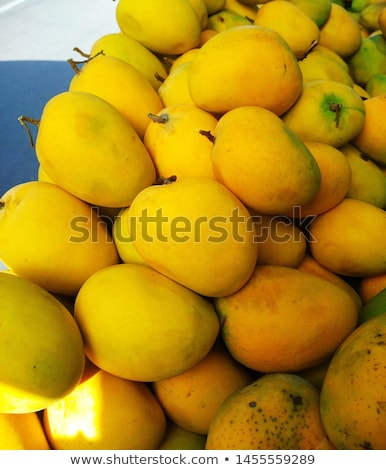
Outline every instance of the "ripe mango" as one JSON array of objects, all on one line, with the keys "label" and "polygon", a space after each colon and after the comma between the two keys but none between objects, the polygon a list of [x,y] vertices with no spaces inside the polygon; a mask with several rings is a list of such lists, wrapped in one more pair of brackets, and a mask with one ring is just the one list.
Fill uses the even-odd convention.
[{"label": "ripe mango", "polygon": [[212,422],[207,437],[206,450],[282,450],[286,449],[301,450],[332,449],[322,425],[319,408],[319,393],[315,387],[305,379],[295,374],[282,373],[264,374],[252,383],[230,395],[220,406]]},{"label": "ripe mango", "polygon": [[75,300],[74,315],[84,338],[86,356],[96,365],[111,374],[130,380],[149,382],[166,378],[183,372],[199,362],[210,350],[218,334],[219,324],[217,316],[211,303],[192,291],[147,266],[126,263],[113,266],[99,271],[93,275],[84,283]]},{"label": "ripe mango", "polygon": [[213,113],[224,113],[236,107],[248,105],[260,106],[270,110],[276,114],[281,115],[291,107],[300,95],[302,88],[302,75],[296,58],[289,46],[280,35],[271,29],[253,25],[243,25],[226,29],[216,34],[202,46],[192,61],[189,76],[189,88],[193,102],[199,107]]},{"label": "ripe mango", "polygon": [[386,215],[385,211],[368,202],[357,199],[345,198],[337,205],[328,211],[317,216],[312,222],[309,229],[312,240],[310,247],[311,254],[322,266],[337,274],[345,276],[358,276],[363,277],[381,274],[386,272],[386,240],[384,235],[386,231]]},{"label": "ripe mango", "polygon": [[358,313],[357,306],[350,294],[342,288],[320,277],[289,267],[273,265],[257,266],[247,283],[234,294],[214,299],[215,308],[220,318],[222,337],[229,351],[238,362],[253,370],[266,373],[273,372],[290,372],[303,370],[327,360],[340,344],[356,328]]},{"label": "ripe mango", "polygon": [[386,448],[386,422],[384,418],[386,398],[385,362],[386,313],[382,313],[359,326],[342,344],[336,352],[331,361],[327,370],[321,391],[320,402],[321,418],[328,437],[337,449],[346,450],[382,450]]},{"label": "ripe mango", "polygon": [[69,393],[79,382],[83,374],[85,359],[80,331],[70,312],[53,296],[35,283],[7,272],[0,272],[0,413],[28,413],[40,410],[57,401]]},{"label": "ripe mango", "polygon": [[0,450],[51,450],[41,423],[37,413],[33,412],[28,413],[17,414],[11,413],[0,413]]},{"label": "ripe mango", "polygon": [[164,0],[160,2],[157,0],[142,0],[141,2],[129,0],[119,0],[116,9],[116,20],[122,32],[132,37],[138,41],[153,52],[158,54],[177,55],[197,46],[200,42],[201,26],[200,20],[195,10],[188,0]]},{"label": "ripe mango", "polygon": [[130,204],[134,196],[141,190],[152,183],[155,178],[155,169],[150,156],[132,125],[115,107],[105,100],[91,93],[79,91],[65,91],[54,96],[47,101],[43,110],[36,139],[36,155],[39,162],[52,180],[67,191],[79,198],[91,204],[108,207],[123,207]]},{"label": "ripe mango", "polygon": [[237,290],[247,281],[255,266],[259,248],[254,241],[254,232],[249,211],[231,191],[219,182],[211,178],[201,177],[190,177],[163,184],[150,186],[137,195],[125,214],[124,223],[134,247],[145,262],[158,271],[199,294],[209,297],[227,295]]},{"label": "ripe mango", "polygon": [[51,292],[66,295],[75,295],[86,279],[94,272],[104,267],[119,263],[119,256],[105,224],[94,209],[56,184],[40,181],[30,181],[11,187],[0,199],[0,259],[15,273],[36,283]]},{"label": "ripe mango", "polygon": [[242,106],[233,109],[224,114],[219,120],[215,129],[212,156],[214,173],[218,180],[228,188],[248,207],[258,212],[268,214],[281,214],[290,212],[294,206],[301,206],[311,201],[319,190],[321,182],[320,169],[313,155],[298,137],[276,114],[262,107],[254,106]]}]

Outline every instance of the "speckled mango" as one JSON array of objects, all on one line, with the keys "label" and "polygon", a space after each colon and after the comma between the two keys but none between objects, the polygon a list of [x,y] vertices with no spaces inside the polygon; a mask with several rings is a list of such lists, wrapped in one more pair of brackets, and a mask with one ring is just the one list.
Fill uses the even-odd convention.
[{"label": "speckled mango", "polygon": [[249,385],[233,393],[220,406],[212,422],[207,437],[206,450],[282,450],[286,449],[301,450],[332,449],[333,447],[327,437],[322,425],[319,408],[319,392],[309,381],[295,374],[279,373],[273,373],[262,376]]},{"label": "speckled mango", "polygon": [[335,354],[330,363],[322,386],[320,400],[321,418],[328,437],[337,449],[346,450],[386,450],[386,377],[385,373],[386,365],[386,313],[382,313],[359,326],[342,344]]}]

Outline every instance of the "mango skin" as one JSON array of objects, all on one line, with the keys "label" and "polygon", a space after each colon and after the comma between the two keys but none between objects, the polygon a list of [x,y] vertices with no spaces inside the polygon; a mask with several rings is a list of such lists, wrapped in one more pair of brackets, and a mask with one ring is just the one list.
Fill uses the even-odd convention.
[{"label": "mango skin", "polygon": [[300,371],[318,364],[328,359],[340,344],[356,328],[358,312],[357,306],[349,293],[331,282],[298,269],[274,265],[257,266],[247,283],[239,290],[232,295],[214,299],[214,304],[220,319],[222,336],[229,351],[237,361],[249,368],[263,373]]},{"label": "mango skin", "polygon": [[191,4],[186,0],[164,0],[160,2],[157,0],[147,0],[139,2],[128,0],[121,0],[117,3],[116,12],[116,20],[122,32],[134,38],[154,53],[169,55],[179,55],[192,48],[197,47],[200,41],[201,27],[200,20]]},{"label": "mango skin", "polygon": [[212,422],[207,437],[206,450],[282,450],[286,449],[299,450],[330,449],[331,445],[328,440],[321,422],[319,408],[319,392],[310,382],[295,374],[274,373],[263,375],[252,383],[229,396],[220,406]]},{"label": "mango skin", "polygon": [[0,413],[27,413],[41,410],[68,394],[79,382],[83,374],[85,359],[80,331],[70,312],[53,296],[35,283],[6,272],[0,272]]},{"label": "mango skin", "polygon": [[130,204],[137,193],[155,181],[155,169],[150,156],[132,125],[114,106],[102,98],[91,93],[80,91],[65,91],[50,98],[44,106],[36,139],[36,155],[39,162],[52,180],[67,191],[90,204],[107,207],[123,207]]},{"label": "mango skin", "polygon": [[321,416],[324,427],[329,438],[337,449],[346,450],[382,450],[386,448],[386,425],[385,414],[386,392],[385,368],[386,338],[386,313],[382,313],[359,326],[342,344],[336,352],[328,367],[322,387],[320,401]]},{"label": "mango skin", "polygon": [[386,212],[370,203],[356,199],[345,198],[338,205],[326,212],[316,217],[309,227],[312,240],[310,247],[311,255],[324,267],[339,275],[348,276],[366,277],[386,273],[386,240],[384,236],[386,229]]},{"label": "mango skin", "polygon": [[86,356],[96,365],[107,372],[129,380],[151,382],[180,374],[202,360],[212,347],[217,337],[219,329],[219,321],[211,303],[190,290],[147,266],[126,263],[109,267],[94,274],[84,283],[75,300],[74,315],[84,339]]}]

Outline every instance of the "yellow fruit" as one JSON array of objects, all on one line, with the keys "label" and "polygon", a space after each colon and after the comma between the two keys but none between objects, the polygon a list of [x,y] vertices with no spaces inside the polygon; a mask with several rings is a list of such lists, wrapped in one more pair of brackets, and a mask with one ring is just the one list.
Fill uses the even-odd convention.
[{"label": "yellow fruit", "polygon": [[90,58],[103,51],[107,55],[112,56],[127,62],[144,74],[156,91],[167,76],[166,67],[157,56],[139,42],[126,34],[119,32],[115,33],[106,34],[98,38],[93,44],[90,51]]},{"label": "yellow fruit", "polygon": [[347,276],[369,276],[381,274],[386,272],[386,241],[384,235],[386,228],[386,215],[383,210],[367,202],[356,199],[345,198],[342,202],[330,210],[316,217],[311,224],[310,231],[313,241],[310,245],[311,254],[319,263],[336,274]]},{"label": "yellow fruit", "polygon": [[359,282],[358,289],[359,294],[364,304],[368,302],[383,289],[386,289],[386,273],[383,274],[361,278]]},{"label": "yellow fruit", "polygon": [[320,392],[326,373],[330,362],[330,358],[324,362],[315,366],[300,372],[299,371],[299,375],[313,384],[318,390]]},{"label": "yellow fruit", "polygon": [[377,3],[369,4],[364,7],[360,13],[359,18],[359,22],[367,31],[371,32],[375,31],[379,29],[379,16],[381,12],[386,6],[386,2],[382,1]]},{"label": "yellow fruit", "polygon": [[50,178],[57,184],[80,199],[95,205],[110,207],[124,207],[130,204],[134,196],[141,190],[155,181],[155,170],[151,158],[135,130],[125,117],[114,107],[103,99],[93,94],[84,92],[66,91],[52,97],[45,104],[41,117],[36,140],[36,153],[38,160]]},{"label": "yellow fruit", "polygon": [[352,87],[333,80],[312,80],[304,83],[302,94],[296,103],[282,117],[285,124],[290,128],[303,140],[321,142],[335,147],[339,147],[352,140],[362,129],[365,119],[365,107],[362,98]]},{"label": "yellow fruit", "polygon": [[189,78],[191,61],[184,62],[173,67],[168,76],[159,88],[158,91],[159,96],[164,107],[171,106],[177,104],[194,104],[190,94],[189,83]]},{"label": "yellow fruit", "polygon": [[284,0],[275,0],[264,4],[259,8],[254,20],[255,25],[271,28],[280,34],[288,44],[297,57],[303,57],[312,45],[318,42],[320,33],[318,25],[301,9],[291,2]]},{"label": "yellow fruit", "polygon": [[255,266],[258,248],[254,241],[249,212],[236,196],[222,184],[210,178],[198,177],[189,177],[166,184],[151,186],[140,193],[132,203],[127,213],[126,223],[135,247],[142,258],[152,267],[175,281],[200,294],[209,297],[226,295],[237,290],[247,281]]},{"label": "yellow fruit", "polygon": [[254,214],[254,227],[256,231],[256,237],[259,251],[257,265],[278,265],[290,267],[297,267],[303,258],[307,248],[306,238],[298,227],[294,225],[293,220],[288,217],[280,216],[270,216],[262,214]]},{"label": "yellow fruit", "polygon": [[364,100],[371,97],[370,96],[368,92],[362,87],[361,86],[354,83],[353,85],[353,89],[360,95],[363,100]]},{"label": "yellow fruit", "polygon": [[214,178],[211,155],[213,145],[200,131],[214,133],[218,121],[213,115],[191,104],[176,104],[164,108],[152,119],[146,131],[143,141],[152,158],[158,174],[163,177],[169,177],[175,174],[178,179],[198,176]]},{"label": "yellow fruit", "polygon": [[188,1],[192,7],[196,14],[199,20],[200,26],[202,30],[206,28],[208,19],[208,14],[207,7],[205,1],[206,0],[188,0]]},{"label": "yellow fruit", "polygon": [[386,123],[384,118],[383,118],[386,112],[386,95],[378,95],[370,98],[364,101],[365,115],[364,124],[360,131],[352,141],[352,144],[367,156],[377,163],[382,165],[386,165]]},{"label": "yellow fruit", "polygon": [[100,271],[92,276],[84,283],[77,296],[75,303],[74,314],[84,339],[86,356],[96,365],[107,372],[126,379],[147,382],[163,379],[181,373],[199,362],[210,350],[217,336],[219,328],[218,319],[211,303],[193,292],[149,267],[133,264],[121,264]]},{"label": "yellow fruit", "polygon": [[220,319],[222,336],[229,351],[236,360],[247,367],[260,372],[288,372],[299,371],[316,365],[326,360],[355,327],[357,320],[357,307],[351,296],[342,288],[317,276],[292,268],[281,266],[267,265],[257,267],[247,284],[237,292],[229,296],[215,299],[215,307]]},{"label": "yellow fruit", "polygon": [[288,0],[293,4],[302,10],[306,14],[320,27],[326,22],[330,14],[331,8],[331,0],[317,0],[319,1],[311,0]]},{"label": "yellow fruit", "polygon": [[202,46],[191,64],[189,79],[189,86],[192,99],[197,106],[214,113],[223,113],[238,106],[249,105],[261,106],[272,111],[276,114],[280,115],[290,108],[300,95],[302,87],[302,78],[300,69],[295,56],[289,46],[279,34],[272,30],[254,25],[246,25],[227,29],[214,36]]},{"label": "yellow fruit", "polygon": [[105,225],[89,205],[54,184],[38,181],[31,181],[14,186],[2,196],[0,207],[0,259],[17,274],[38,284],[49,291],[66,295],[74,295],[89,276],[100,269],[118,263],[118,254]]},{"label": "yellow fruit", "polygon": [[34,411],[30,413],[17,414],[5,413],[0,413],[0,450],[50,450],[50,448],[42,426],[38,416]]},{"label": "yellow fruit", "polygon": [[60,399],[70,392],[78,383],[83,373],[85,361],[82,338],[79,329],[70,312],[53,296],[35,283],[6,272],[0,272],[0,325],[0,413],[28,413],[40,410]]},{"label": "yellow fruit", "polygon": [[318,276],[340,287],[348,293],[352,298],[357,307],[358,312],[363,308],[363,302],[361,298],[356,289],[345,280],[343,278],[324,267],[315,260],[312,256],[307,253],[303,258],[301,262],[298,267],[299,270]]},{"label": "yellow fruit", "polygon": [[206,436],[201,434],[195,433],[187,430],[179,426],[172,421],[167,420],[167,424],[166,429],[163,440],[158,448],[161,450],[205,450]]},{"label": "yellow fruit", "polygon": [[176,56],[174,60],[173,60],[169,70],[169,73],[173,72],[174,70],[175,69],[184,63],[191,62],[199,50],[199,48],[193,48],[180,55]]},{"label": "yellow fruit", "polygon": [[320,30],[319,44],[331,49],[339,55],[344,58],[351,56],[360,48],[362,40],[362,36],[360,28],[356,21],[344,7],[332,1],[329,17]]},{"label": "yellow fruit", "polygon": [[102,370],[96,370],[70,393],[60,401],[46,408],[43,415],[45,432],[54,450],[132,450],[157,449],[165,433],[166,422],[164,413],[160,405],[145,383],[127,380],[114,376]]},{"label": "yellow fruit", "polygon": [[358,51],[347,59],[347,62],[349,66],[350,73],[355,83],[365,88],[371,77],[378,74],[386,74],[386,57],[385,53],[386,45],[386,39],[381,35],[377,35],[371,36],[362,39],[362,43]]},{"label": "yellow fruit", "polygon": [[364,450],[381,450],[386,448],[386,433],[383,407],[386,400],[386,387],[384,371],[385,363],[386,312],[369,320],[357,328],[343,343],[333,357],[327,370],[321,391],[320,402],[321,418],[328,437],[337,449]]},{"label": "yellow fruit", "polygon": [[218,180],[231,190],[246,206],[260,213],[275,214],[291,211],[294,206],[302,205],[312,200],[320,186],[320,171],[315,159],[303,143],[276,114],[264,108],[253,106],[242,106],[225,113],[219,120],[215,130],[212,156],[214,172]]},{"label": "yellow fruit", "polygon": [[[287,449],[300,450],[330,449],[331,445],[322,426],[319,409],[319,394],[316,388],[308,381],[297,375],[276,373],[264,375],[251,384],[234,393],[225,400],[220,407],[211,425],[207,438],[206,450],[220,450],[224,449],[233,450],[283,450]],[[271,455],[272,463],[275,459],[275,455]]]},{"label": "yellow fruit", "polygon": [[340,63],[330,56],[319,49],[320,50],[313,50],[307,54],[305,58],[299,61],[299,65],[302,72],[304,82],[323,79],[324,80],[334,80],[349,86],[353,86],[353,80],[350,75],[347,66]]},{"label": "yellow fruit", "polygon": [[206,5],[207,9],[209,15],[217,12],[224,8],[226,0],[205,0]]},{"label": "yellow fruit", "polygon": [[378,24],[379,28],[384,36],[386,37],[386,7],[384,8],[383,8],[379,14],[378,19]]},{"label": "yellow fruit", "polygon": [[69,85],[69,91],[87,92],[100,97],[115,107],[129,122],[137,133],[140,138],[143,138],[148,122],[148,113],[156,113],[162,109],[163,105],[157,92],[142,72],[141,72],[132,65],[118,58],[107,55],[100,55],[85,63],[79,73],[74,76]]},{"label": "yellow fruit", "polygon": [[384,174],[380,167],[351,144],[347,144],[340,148],[341,151],[345,156],[351,168],[351,182],[346,197],[363,200],[383,209],[386,209],[386,179]]},{"label": "yellow fruit", "polygon": [[314,157],[319,167],[321,174],[321,184],[319,190],[311,201],[300,208],[299,212],[299,216],[303,218],[325,212],[333,207],[341,201],[347,194],[350,188],[351,180],[351,169],[350,165],[342,151],[330,145],[324,143],[312,141],[303,141]]},{"label": "yellow fruit", "polygon": [[130,0],[118,0],[116,11],[116,20],[121,31],[129,36],[134,38],[154,53],[170,55],[177,55],[197,46],[200,40],[201,28],[200,20],[196,12],[188,0],[164,0],[160,2],[157,0],[146,0],[139,2],[134,2]]},{"label": "yellow fruit", "polygon": [[253,379],[252,374],[246,369],[235,361],[223,347],[216,346],[196,365],[179,375],[162,380],[153,383],[153,390],[156,396],[168,417],[179,426],[188,431],[206,435],[215,414],[222,401],[235,391],[251,383]]}]

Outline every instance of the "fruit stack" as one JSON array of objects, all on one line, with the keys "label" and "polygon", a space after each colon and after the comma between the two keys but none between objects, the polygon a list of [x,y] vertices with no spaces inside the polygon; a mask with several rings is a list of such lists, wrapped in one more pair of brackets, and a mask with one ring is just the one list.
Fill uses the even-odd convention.
[{"label": "fruit stack", "polygon": [[386,449],[386,378],[382,372],[386,366],[386,175],[386,2],[313,0],[120,0],[115,5],[118,31],[96,39],[91,51],[81,51],[82,60],[68,60],[75,71],[67,90],[49,99],[40,117],[19,117],[28,130],[37,125],[33,148],[40,166],[36,180],[13,186],[0,199],[0,257],[9,270],[0,273],[0,449],[315,449]]}]

